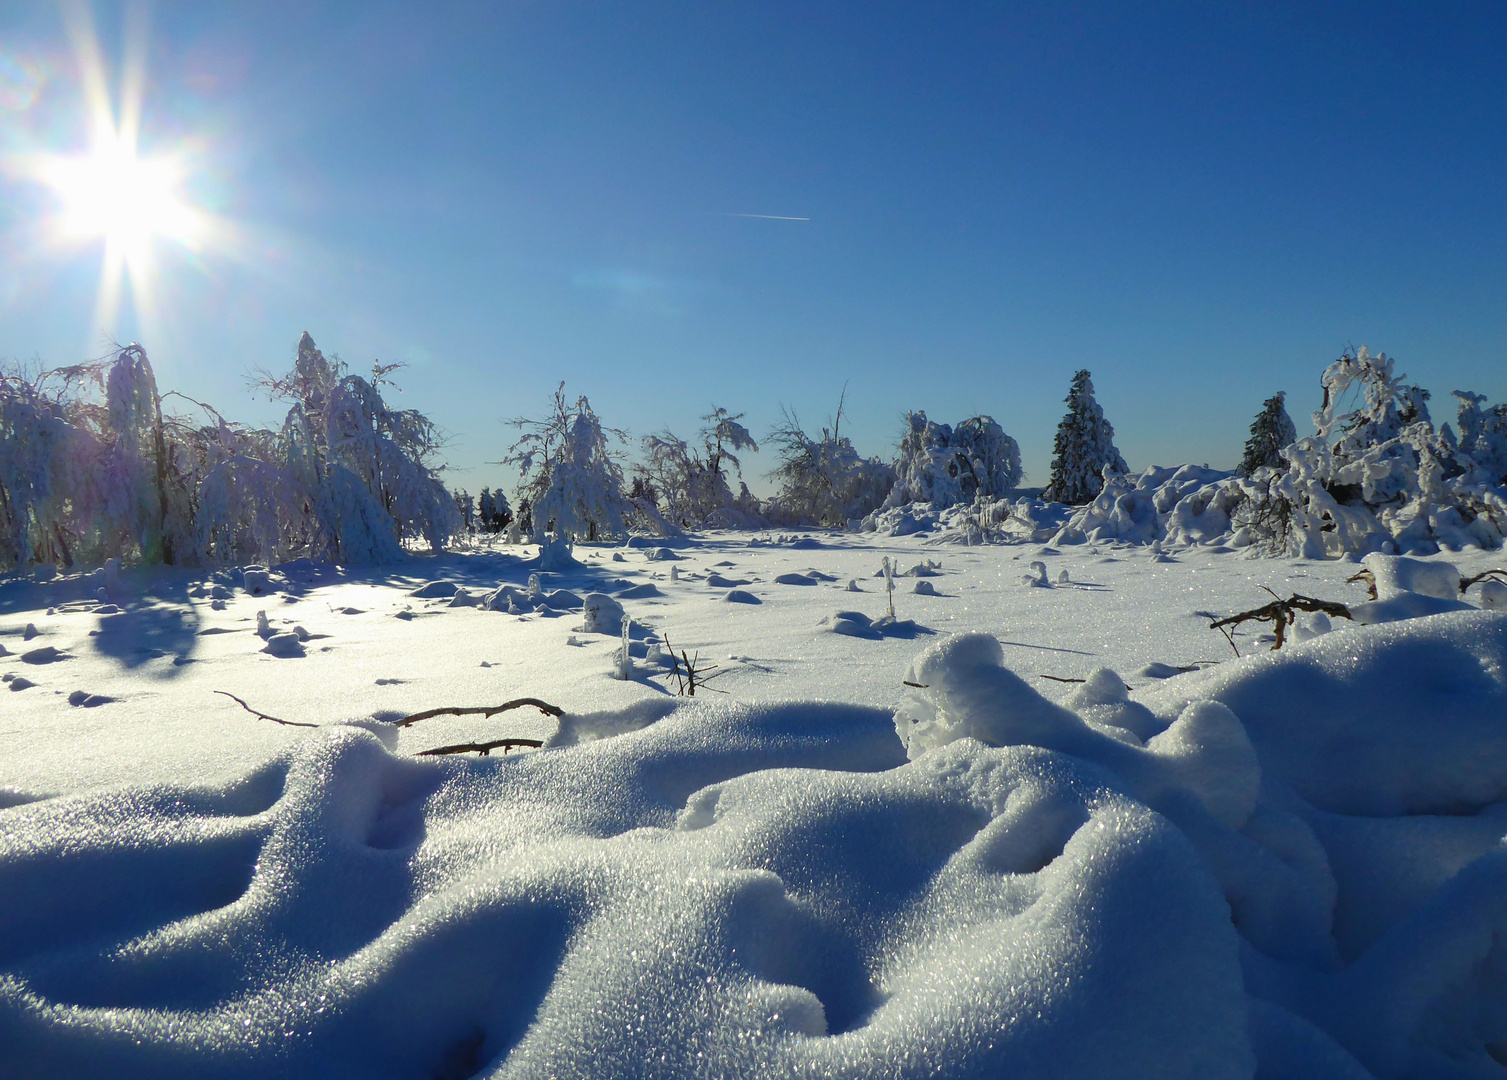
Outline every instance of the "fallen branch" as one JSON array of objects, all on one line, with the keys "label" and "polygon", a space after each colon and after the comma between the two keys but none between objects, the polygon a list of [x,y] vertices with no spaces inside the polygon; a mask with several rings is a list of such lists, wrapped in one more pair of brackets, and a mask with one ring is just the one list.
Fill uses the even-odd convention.
[{"label": "fallen branch", "polygon": [[281,725],[297,727],[314,728],[322,726],[318,724],[285,720],[259,711],[248,705],[245,701],[233,694],[217,690],[213,692],[230,698],[239,704],[243,709],[260,718],[268,720]]},{"label": "fallen branch", "polygon": [[405,727],[422,720],[443,715],[480,715],[486,718],[501,712],[528,706],[532,706],[549,716],[560,717],[564,715],[564,711],[558,707],[536,698],[519,698],[491,707],[442,707],[427,710],[407,716],[395,722],[396,727]]},{"label": "fallen branch", "polygon": [[1038,673],[1038,677],[1062,683],[1084,683],[1086,680],[1082,678],[1064,677],[1055,676],[1042,673]]},{"label": "fallen branch", "polygon": [[435,756],[461,754],[475,752],[484,757],[489,756],[491,750],[501,747],[505,754],[510,747],[519,746],[538,748],[543,746],[542,740],[523,738],[509,738],[480,743],[467,743],[450,745],[418,752],[416,756]]},{"label": "fallen branch", "polygon": [[1248,621],[1264,621],[1273,623],[1275,638],[1273,651],[1280,649],[1284,643],[1286,630],[1295,620],[1297,611],[1323,614],[1352,620],[1352,616],[1347,606],[1341,603],[1322,600],[1294,593],[1286,600],[1281,599],[1274,591],[1261,586],[1276,599],[1263,607],[1236,614],[1210,623],[1210,629],[1219,630],[1230,643],[1238,658],[1239,652],[1233,640],[1232,631],[1225,628],[1237,626]]}]

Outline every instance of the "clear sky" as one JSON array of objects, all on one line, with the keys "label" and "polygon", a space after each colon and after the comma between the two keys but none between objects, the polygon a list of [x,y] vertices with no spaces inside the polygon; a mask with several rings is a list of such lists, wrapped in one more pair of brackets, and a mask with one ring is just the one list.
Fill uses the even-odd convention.
[{"label": "clear sky", "polygon": [[[78,7],[12,1],[0,19],[0,357],[57,365],[103,354],[110,338],[145,343],[162,382],[244,419],[271,422],[279,412],[249,399],[242,378],[252,367],[287,368],[302,330],[360,370],[376,358],[405,361],[402,403],[425,410],[450,432],[454,487],[502,482],[507,417],[540,413],[556,381],[588,395],[605,422],[641,434],[668,426],[687,436],[713,403],[743,411],[758,436],[788,407],[819,428],[848,386],[844,427],[863,453],[889,455],[907,408],[950,422],[985,411],[1020,441],[1029,482],[1043,483],[1071,372],[1087,366],[1129,464],[1234,463],[1261,400],[1283,388],[1302,435],[1324,365],[1353,343],[1397,356],[1400,370],[1433,391],[1436,422],[1453,416],[1452,388],[1507,399],[1507,14],[1506,4],[674,2],[389,3],[237,2]],[[211,218],[186,247],[161,234],[116,303],[100,303],[102,240],[59,232],[60,194],[37,177],[37,156],[89,153],[88,42],[97,42],[108,99],[131,101],[131,57],[141,59],[139,156],[173,161],[184,201]],[[768,453],[745,462],[751,475],[773,467]]]}]

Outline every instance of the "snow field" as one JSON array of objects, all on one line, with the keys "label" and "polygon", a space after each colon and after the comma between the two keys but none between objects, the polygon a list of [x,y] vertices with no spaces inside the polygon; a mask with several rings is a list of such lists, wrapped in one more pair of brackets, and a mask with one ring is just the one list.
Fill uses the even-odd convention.
[{"label": "snow field", "polygon": [[[1362,604],[1355,564],[1249,560],[1201,549],[936,547],[919,538],[710,536],[655,560],[639,549],[576,548],[577,567],[553,573],[512,555],[443,556],[387,572],[271,571],[263,588],[125,572],[106,602],[70,579],[0,585],[0,672],[36,682],[0,696],[6,810],[0,810],[0,1064],[30,1077],[803,1076],[1502,1076],[1507,1036],[1507,616],[1475,606],[1402,621],[1335,628],[1271,654],[1255,629],[1239,635],[1240,660],[1197,612],[1226,614],[1270,600],[1258,585]],[[668,698],[649,676],[664,637],[727,671],[693,700]],[[564,706],[560,722],[523,711],[394,726],[383,721],[436,704],[490,704],[526,694]],[[506,734],[546,738],[546,750],[480,759],[411,757],[426,746]],[[1369,563],[1401,598],[1449,576],[1435,560]],[[274,633],[305,627],[304,656],[271,656],[255,630],[259,610]],[[882,557],[921,571],[895,579],[894,604],[907,633],[886,634]],[[617,605],[628,619],[636,680],[616,679]],[[253,718],[213,689],[286,719],[330,725],[310,732]],[[841,611],[868,619],[871,635],[838,630]],[[506,596],[519,615],[456,599]],[[1495,564],[1479,555],[1448,560],[1468,574]],[[760,604],[722,602],[732,581]],[[573,610],[544,603],[563,591],[579,598]],[[116,700],[70,706],[77,690]]]}]

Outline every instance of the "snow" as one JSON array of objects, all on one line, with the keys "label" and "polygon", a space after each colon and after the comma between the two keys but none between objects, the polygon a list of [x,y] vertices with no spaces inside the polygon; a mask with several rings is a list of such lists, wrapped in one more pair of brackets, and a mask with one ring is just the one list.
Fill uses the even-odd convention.
[{"label": "snow", "polygon": [[[30,1077],[900,1076],[1477,1077],[1501,1075],[1507,1010],[1507,616],[1459,581],[1501,564],[1497,553],[1366,558],[1379,600],[1347,561],[1253,560],[1214,545],[1091,543],[946,546],[875,531],[817,536],[707,532],[678,542],[674,563],[644,557],[661,545],[577,546],[564,563],[523,545],[409,560],[392,567],[254,566],[200,574],[162,568],[0,581],[0,807],[0,1073]],[[1343,601],[1359,612],[1392,603],[1390,620],[1307,619],[1278,653],[1254,626],[1236,627],[1239,659],[1208,622],[1271,600],[1261,587]],[[690,699],[665,693],[665,642],[718,663],[716,679]],[[527,695],[562,706],[558,721],[533,709],[392,723],[426,707],[493,704]],[[486,757],[415,757],[429,747],[503,737],[538,738],[545,748]],[[858,588],[882,561],[934,593]],[[300,729],[258,718],[215,690],[234,695]]]}]

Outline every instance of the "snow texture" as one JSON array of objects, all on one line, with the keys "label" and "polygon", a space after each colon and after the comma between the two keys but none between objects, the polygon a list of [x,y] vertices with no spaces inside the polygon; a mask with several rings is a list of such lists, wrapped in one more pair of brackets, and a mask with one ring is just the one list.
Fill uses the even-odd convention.
[{"label": "snow texture", "polygon": [[[94,577],[68,573],[0,582],[0,669],[9,687],[0,820],[0,1071],[30,1077],[1052,1076],[1437,1078],[1500,1076],[1507,1021],[1507,615],[1461,600],[1457,585],[1492,557],[1368,558],[1380,603],[1453,609],[1366,625],[1307,622],[1308,640],[1222,662],[1191,662],[1216,641],[1198,604],[1227,611],[1257,595],[1252,566],[1315,595],[1360,597],[1353,564],[1243,560],[1232,552],[1032,547],[1045,588],[1016,588],[1025,561],[1009,548],[948,549],[945,597],[905,593],[899,621],[875,592],[842,595],[874,609],[831,611],[833,591],[884,564],[927,568],[925,541],[860,533],[814,546],[722,538],[687,543],[681,578],[625,600],[659,564],[611,562],[592,550],[559,572],[522,553],[437,559],[424,575],[356,576],[310,566],[266,567],[270,592],[247,595],[242,571],[211,578],[118,571],[109,606],[93,597]],[[691,651],[726,657],[723,698],[670,699],[648,681],[665,656],[655,622]],[[427,705],[488,702],[532,692],[566,705],[564,717],[439,718],[400,730],[390,720]],[[413,757],[416,749],[511,731],[539,737],[542,751],[484,758]],[[709,604],[708,564],[760,584],[799,571],[812,586],[765,589],[762,605]],[[249,715],[209,689],[225,688],[280,716],[324,725],[289,729]],[[303,656],[260,654],[288,638]]]}]

